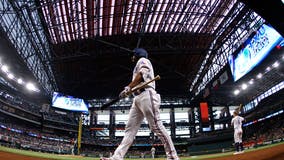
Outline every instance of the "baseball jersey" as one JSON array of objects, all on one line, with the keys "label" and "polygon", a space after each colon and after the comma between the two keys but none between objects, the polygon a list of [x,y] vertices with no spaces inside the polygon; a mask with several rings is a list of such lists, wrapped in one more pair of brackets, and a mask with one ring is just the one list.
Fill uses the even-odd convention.
[{"label": "baseball jersey", "polygon": [[151,148],[151,152],[154,153],[155,153],[156,149],[155,148]]},{"label": "baseball jersey", "polygon": [[241,129],[242,125],[242,120],[243,122],[244,118],[239,116],[235,116],[234,119],[233,117],[231,123],[234,127],[234,129]]},{"label": "baseball jersey", "polygon": [[[145,82],[152,80],[154,77],[154,71],[151,63],[148,59],[141,57],[143,58],[140,58],[137,62],[135,67],[133,71],[133,75],[132,80],[134,80],[134,79],[139,72],[141,73],[144,81]],[[154,90],[155,88],[155,81],[154,81],[150,83],[149,82],[148,86],[153,88]]]}]

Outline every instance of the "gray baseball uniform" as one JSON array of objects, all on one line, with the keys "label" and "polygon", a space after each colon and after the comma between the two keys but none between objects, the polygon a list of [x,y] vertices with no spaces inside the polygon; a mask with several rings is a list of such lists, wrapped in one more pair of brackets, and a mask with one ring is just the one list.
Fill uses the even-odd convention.
[{"label": "gray baseball uniform", "polygon": [[155,157],[155,152],[156,150],[153,146],[151,149],[152,159],[156,158]]},{"label": "gray baseball uniform", "polygon": [[233,118],[232,119],[231,123],[234,127],[234,139],[235,143],[242,143],[242,132],[243,134],[242,125],[242,121],[244,121],[244,118],[240,116],[236,116]]},{"label": "gray baseball uniform", "polygon": [[[122,160],[132,143],[134,138],[136,135],[145,116],[149,124],[150,128],[160,139],[164,145],[165,150],[166,154],[168,160],[179,160],[174,146],[172,141],[160,119],[159,114],[160,116],[160,111],[159,111],[161,99],[159,94],[155,90],[155,82],[152,82],[146,87],[144,91],[137,95],[135,95],[132,105],[130,109],[128,122],[127,122],[125,130],[125,135],[121,143],[115,151],[113,156],[109,159],[116,160]],[[154,73],[152,65],[150,61],[146,58],[141,57],[137,62],[135,67],[133,71],[133,78],[140,72],[145,82],[150,80],[154,78]]]}]

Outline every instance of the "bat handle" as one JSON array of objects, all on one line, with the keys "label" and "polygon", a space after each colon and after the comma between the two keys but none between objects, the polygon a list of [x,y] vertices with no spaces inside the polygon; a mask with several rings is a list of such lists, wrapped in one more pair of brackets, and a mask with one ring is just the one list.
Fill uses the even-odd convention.
[{"label": "bat handle", "polygon": [[162,78],[158,75],[153,79],[158,80],[160,80]]}]

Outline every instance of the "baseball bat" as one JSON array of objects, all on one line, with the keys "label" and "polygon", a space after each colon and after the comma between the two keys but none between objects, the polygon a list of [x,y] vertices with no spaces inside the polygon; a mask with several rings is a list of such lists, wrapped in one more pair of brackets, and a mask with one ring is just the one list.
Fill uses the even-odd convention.
[{"label": "baseball bat", "polygon": [[[134,87],[128,92],[127,91],[126,95],[130,95],[135,92],[141,89],[147,87],[145,86],[152,82],[158,80],[160,80],[160,76],[158,74],[157,76],[150,80]],[[102,110],[103,110],[114,104],[120,100],[121,99],[119,96],[115,98],[116,99],[111,100],[108,102],[104,104],[99,108]]]},{"label": "baseball bat", "polygon": [[241,110],[242,110],[243,106],[241,103],[239,106],[235,111],[239,114],[240,114]]}]

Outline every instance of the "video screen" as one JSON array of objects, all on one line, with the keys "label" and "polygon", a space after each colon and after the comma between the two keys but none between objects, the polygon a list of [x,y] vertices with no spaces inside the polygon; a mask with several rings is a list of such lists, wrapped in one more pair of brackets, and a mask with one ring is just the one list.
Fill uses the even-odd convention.
[{"label": "video screen", "polygon": [[75,98],[71,96],[65,95],[61,93],[57,92],[55,92],[53,93],[52,102],[52,106],[55,107],[62,109],[73,111],[89,112],[88,111],[88,106],[86,102],[82,99],[78,98]]},{"label": "video screen", "polygon": [[246,41],[245,44],[244,48],[235,56],[231,55],[228,60],[233,77],[234,81],[238,80],[250,71],[256,66],[263,60],[265,59],[265,58],[276,45],[280,43],[283,38],[278,32],[269,25],[265,24],[263,24],[254,36]]}]

